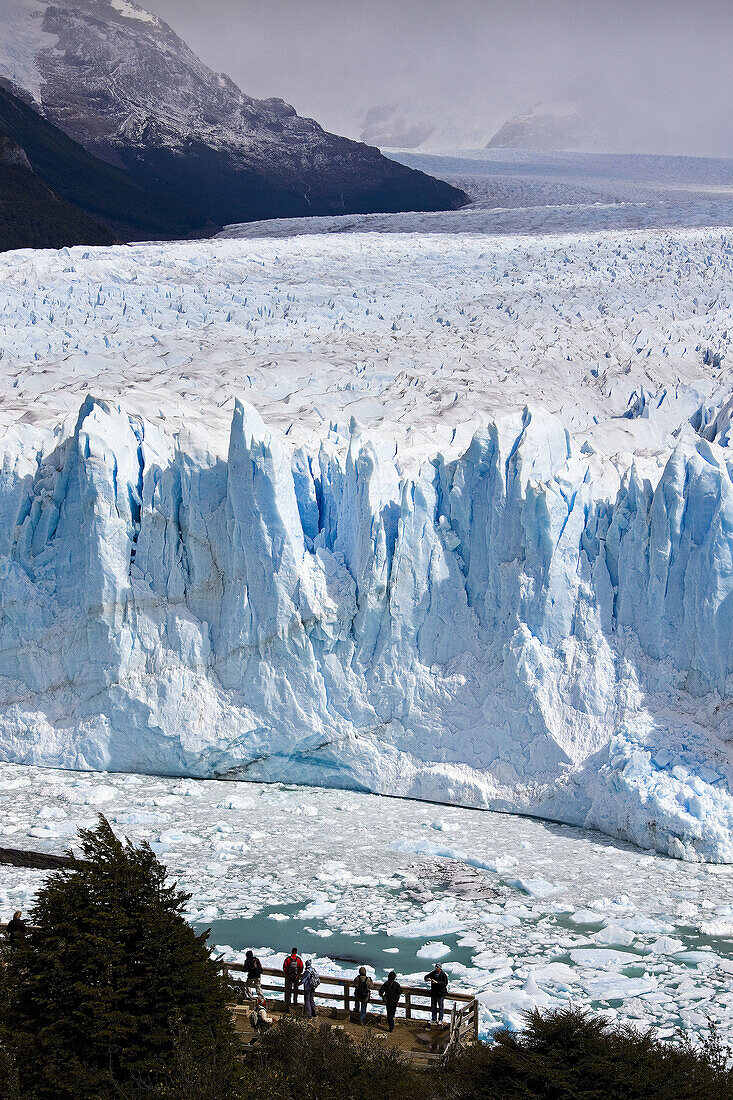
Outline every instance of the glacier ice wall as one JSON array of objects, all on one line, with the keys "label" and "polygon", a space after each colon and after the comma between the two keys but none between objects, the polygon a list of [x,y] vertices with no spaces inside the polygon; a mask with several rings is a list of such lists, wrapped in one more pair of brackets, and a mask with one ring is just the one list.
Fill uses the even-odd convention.
[{"label": "glacier ice wall", "polygon": [[729,745],[733,737],[733,455],[719,443],[686,433],[654,486],[632,467],[620,477],[576,449],[561,421],[537,410],[485,427],[458,459],[435,458],[410,479],[401,472],[392,447],[363,436],[354,422],[347,442],[332,433],[317,453],[287,450],[251,408],[237,403],[226,457],[187,445],[118,407],[87,398],[72,429],[34,447],[7,441],[0,478],[0,754],[5,760],[72,767],[318,783],[529,813],[588,826],[682,858],[733,862],[733,807]]}]

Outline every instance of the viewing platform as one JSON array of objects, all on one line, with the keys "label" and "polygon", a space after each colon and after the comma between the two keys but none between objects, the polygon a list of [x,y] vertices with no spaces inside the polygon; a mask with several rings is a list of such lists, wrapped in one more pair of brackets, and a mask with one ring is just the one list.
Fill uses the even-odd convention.
[{"label": "viewing platform", "polygon": [[[317,1013],[316,1022],[329,1022],[354,1038],[360,1038],[369,1027],[389,1046],[398,1049],[414,1063],[427,1067],[437,1066],[450,1051],[478,1040],[479,1016],[477,999],[469,993],[447,992],[444,999],[444,1023],[431,1025],[430,993],[428,988],[402,985],[402,994],[395,1015],[394,1032],[387,1031],[385,1010],[376,988],[372,990],[366,1025],[359,1024],[356,1019],[353,980],[321,976],[315,999]],[[244,990],[245,972],[243,964],[221,962],[222,973],[235,999],[233,1010],[237,1029],[246,1048],[251,1048],[257,1037],[249,1022],[250,1011],[255,1002]],[[263,967],[261,987],[267,1003],[267,1010],[276,1025],[285,1015],[283,971]],[[297,1006],[289,1014],[304,1017],[303,996],[299,989]]]}]

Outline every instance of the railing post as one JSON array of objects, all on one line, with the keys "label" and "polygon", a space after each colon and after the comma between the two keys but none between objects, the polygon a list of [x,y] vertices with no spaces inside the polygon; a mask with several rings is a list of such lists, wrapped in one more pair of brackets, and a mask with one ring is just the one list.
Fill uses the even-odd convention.
[{"label": "railing post", "polygon": [[405,993],[405,1019],[412,1019],[411,999],[411,995],[409,991]]},{"label": "railing post", "polygon": [[350,1012],[350,986],[349,982],[344,982],[344,1004],[347,1015],[348,1016]]}]

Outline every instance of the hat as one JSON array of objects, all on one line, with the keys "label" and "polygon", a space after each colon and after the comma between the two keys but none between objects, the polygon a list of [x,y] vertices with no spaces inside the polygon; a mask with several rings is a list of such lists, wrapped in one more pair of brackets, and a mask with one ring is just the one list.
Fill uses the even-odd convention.
[{"label": "hat", "polygon": [[312,964],[311,961],[312,960],[306,960],[305,965],[306,968],[310,968]]}]

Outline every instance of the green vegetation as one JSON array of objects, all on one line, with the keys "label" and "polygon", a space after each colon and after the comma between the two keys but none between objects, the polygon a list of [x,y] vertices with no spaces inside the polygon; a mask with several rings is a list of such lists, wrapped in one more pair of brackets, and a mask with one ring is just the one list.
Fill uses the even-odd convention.
[{"label": "green vegetation", "polygon": [[57,196],[31,171],[27,165],[7,163],[10,158],[22,157],[22,152],[0,126],[0,251],[24,247],[53,248],[76,245],[105,245],[113,243],[114,238],[110,231],[95,222],[80,210]]},{"label": "green vegetation", "polygon": [[0,1100],[311,1100],[729,1100],[733,1093],[730,1051],[722,1046],[713,1028],[699,1048],[682,1038],[674,1043],[660,1043],[650,1034],[610,1024],[600,1017],[574,1010],[529,1015],[523,1034],[501,1033],[492,1044],[480,1043],[456,1053],[441,1069],[421,1071],[367,1028],[359,1042],[327,1023],[288,1018],[263,1036],[245,1061],[227,1007],[227,993],[203,937],[197,937],[182,916],[187,896],[166,882],[166,871],[147,844],[121,843],[103,817],[95,830],[80,832],[82,855],[49,877],[29,915],[30,931],[25,943],[3,952],[0,991]]},{"label": "green vegetation", "polygon": [[197,936],[181,914],[188,896],[165,883],[166,873],[147,843],[138,847],[119,841],[104,818],[95,831],[81,831],[82,857],[46,880],[29,915],[30,932],[24,945],[6,952],[2,1031],[9,1098],[14,1095],[31,1100],[92,1100],[207,1097],[229,1100],[239,1095],[241,1063],[224,987],[203,937]]},{"label": "green vegetation", "polygon": [[[38,179],[62,199],[78,208],[79,217],[86,216],[108,227],[118,239],[129,240],[175,238],[202,234],[213,227],[204,214],[192,206],[161,190],[153,181],[149,186],[139,183],[125,172],[97,158],[40,115],[30,106],[0,85],[0,127],[24,150]],[[5,181],[0,181],[0,196],[4,194]],[[66,245],[79,242],[63,241]],[[96,243],[88,239],[81,243]]]},{"label": "green vegetation", "polygon": [[303,1021],[292,1021],[266,1034],[256,1057],[246,1063],[244,1096],[258,1100],[493,1100],[729,1100],[733,1092],[733,1071],[727,1067],[728,1052],[722,1049],[714,1032],[700,1051],[683,1041],[663,1044],[630,1028],[612,1027],[599,1017],[570,1010],[543,1015],[531,1014],[526,1031],[520,1035],[501,1033],[494,1044],[481,1043],[460,1052],[441,1070],[429,1072],[415,1068],[371,1037],[357,1044],[325,1025],[314,1028]]}]

